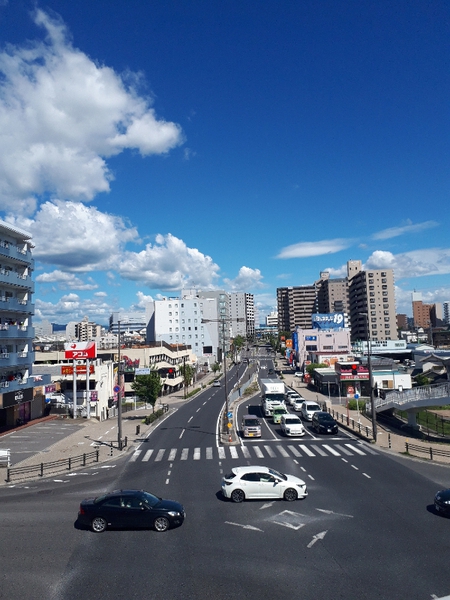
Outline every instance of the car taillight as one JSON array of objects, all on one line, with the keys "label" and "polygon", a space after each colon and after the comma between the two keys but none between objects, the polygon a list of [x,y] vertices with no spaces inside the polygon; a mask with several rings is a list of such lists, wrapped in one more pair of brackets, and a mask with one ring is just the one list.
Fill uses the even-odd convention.
[{"label": "car taillight", "polygon": [[80,515],[84,515],[85,513],[85,511],[82,505],[80,505],[79,513]]}]

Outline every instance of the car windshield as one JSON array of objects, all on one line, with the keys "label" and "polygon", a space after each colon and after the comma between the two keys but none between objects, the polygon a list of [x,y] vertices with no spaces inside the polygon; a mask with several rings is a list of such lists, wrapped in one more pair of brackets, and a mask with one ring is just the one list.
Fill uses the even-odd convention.
[{"label": "car windshield", "polygon": [[143,492],[142,494],[142,498],[145,503],[152,507],[159,503],[161,499],[148,492]]},{"label": "car windshield", "polygon": [[259,420],[257,419],[244,419],[244,425],[247,426],[258,426],[259,424]]},{"label": "car windshield", "polygon": [[273,469],[269,468],[269,473],[283,480],[287,480],[287,476]]},{"label": "car windshield", "polygon": [[306,410],[311,411],[320,411],[320,407],[317,405],[306,405]]},{"label": "car windshield", "polygon": [[297,418],[286,418],[285,421],[286,424],[297,424],[301,421]]},{"label": "car windshield", "polygon": [[273,409],[273,414],[279,415],[280,414],[285,414],[287,413],[286,409],[282,408],[275,408],[277,409]]},{"label": "car windshield", "polygon": [[324,415],[320,415],[320,420],[326,422],[334,423],[334,420],[332,416],[326,413],[322,414]]}]

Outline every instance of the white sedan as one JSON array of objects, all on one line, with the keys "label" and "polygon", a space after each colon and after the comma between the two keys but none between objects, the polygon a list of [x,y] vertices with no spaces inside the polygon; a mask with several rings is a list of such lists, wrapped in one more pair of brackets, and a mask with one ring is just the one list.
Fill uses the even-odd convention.
[{"label": "white sedan", "polygon": [[243,466],[233,468],[230,474],[226,475],[222,480],[222,493],[225,498],[229,498],[234,502],[239,503],[246,499],[276,499],[283,498],[287,501],[294,501],[300,498],[305,498],[308,494],[306,484],[303,480],[293,475],[283,474],[271,468],[262,466]]}]

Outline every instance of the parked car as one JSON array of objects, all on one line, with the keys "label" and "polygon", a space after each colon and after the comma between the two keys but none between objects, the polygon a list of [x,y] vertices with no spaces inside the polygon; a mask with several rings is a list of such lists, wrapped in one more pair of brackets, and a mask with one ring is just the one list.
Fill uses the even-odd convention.
[{"label": "parked car", "polygon": [[312,421],[312,428],[318,433],[327,433],[338,434],[338,425],[336,421],[329,413],[322,411],[318,411],[313,414]]},{"label": "parked car", "polygon": [[185,511],[183,506],[178,502],[170,500],[165,500],[143,490],[118,490],[93,498],[89,498],[82,501],[79,508],[78,519],[79,524],[90,528],[95,532],[99,533],[104,531],[108,528],[124,528],[128,529],[145,528],[152,528],[159,532],[163,532],[172,527],[181,525],[185,518]]},{"label": "parked car", "polygon": [[303,373],[300,371],[296,371],[294,374],[295,377],[299,377],[299,378],[303,377]]},{"label": "parked car", "polygon": [[434,504],[436,511],[446,516],[450,516],[450,489],[445,489],[437,492],[434,498]]},{"label": "parked car", "polygon": [[302,436],[306,433],[302,423],[300,419],[297,415],[289,414],[287,415],[283,415],[280,420],[281,429],[284,435],[289,436]]},{"label": "parked car", "polygon": [[316,403],[317,402],[304,400],[302,403],[300,410],[302,418],[308,421],[312,421],[313,414],[316,412],[321,411],[321,410],[320,406]]},{"label": "parked car", "polygon": [[241,429],[243,437],[261,437],[261,425],[259,420],[256,416],[252,415],[246,415],[242,416]]},{"label": "parked car", "polygon": [[283,498],[288,501],[293,501],[299,498],[304,498],[308,495],[306,483],[298,477],[291,475],[283,474],[273,469],[263,466],[245,466],[233,468],[222,480],[222,493],[225,498],[228,498],[237,503],[241,502],[246,499],[270,499]]},{"label": "parked car", "polygon": [[214,387],[220,387],[221,385],[221,384],[220,380],[215,380],[212,385]]},{"label": "parked car", "polygon": [[273,408],[272,413],[273,423],[275,424],[279,424],[280,422],[281,416],[284,415],[289,414],[287,409],[282,405]]}]

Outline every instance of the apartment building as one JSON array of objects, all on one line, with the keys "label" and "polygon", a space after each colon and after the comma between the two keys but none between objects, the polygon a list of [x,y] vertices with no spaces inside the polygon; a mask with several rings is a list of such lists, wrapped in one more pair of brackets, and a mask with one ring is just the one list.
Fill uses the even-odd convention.
[{"label": "apartment building", "polygon": [[78,341],[89,341],[95,339],[93,338],[101,337],[102,333],[102,327],[94,322],[90,322],[86,315],[81,322],[75,324],[75,336]]},{"label": "apartment building", "polygon": [[297,327],[304,329],[312,329],[312,314],[318,312],[317,307],[317,286],[315,284],[302,286],[277,288],[278,331],[293,331]]},{"label": "apartment building", "polygon": [[245,293],[229,293],[230,298],[229,302],[230,312],[231,328],[230,332],[232,337],[235,337],[239,335],[247,339],[253,339],[255,334],[255,323],[254,302],[254,298],[253,294]]},{"label": "apartment building", "polygon": [[375,269],[362,270],[362,263],[358,260],[352,260],[347,262],[347,276],[349,283],[349,300],[352,340],[366,340],[371,339],[377,341],[398,339],[395,304],[395,298],[394,275],[392,269],[375,270]]},{"label": "apartment building", "polygon": [[32,249],[31,235],[4,222],[0,222],[0,428],[7,429],[14,427],[17,422],[26,422],[43,414],[46,390],[44,386],[46,382],[50,383],[50,378],[41,377],[35,378],[32,374],[32,367],[34,360],[33,346],[34,332],[32,325],[32,316],[35,310],[31,300],[35,285],[31,278],[34,266],[31,249]]},{"label": "apartment building", "polygon": [[329,272],[320,272],[320,278],[316,283],[317,292],[318,312],[323,313],[349,313],[348,280],[347,278],[329,278]]}]

